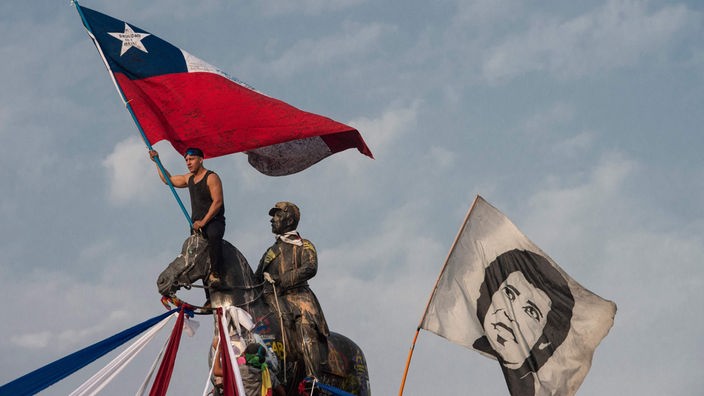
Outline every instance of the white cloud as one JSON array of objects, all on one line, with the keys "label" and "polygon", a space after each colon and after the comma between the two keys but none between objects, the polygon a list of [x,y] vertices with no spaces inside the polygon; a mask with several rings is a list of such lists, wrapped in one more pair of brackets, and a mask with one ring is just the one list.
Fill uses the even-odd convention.
[{"label": "white cloud", "polygon": [[[20,348],[37,349],[45,349],[49,351],[67,351],[85,345],[86,341],[117,327],[124,326],[126,320],[134,320],[121,307],[127,300],[132,301],[121,289],[125,286],[108,281],[107,283],[97,282],[93,283],[83,282],[69,276],[65,272],[33,271],[30,277],[23,278],[23,284],[14,284],[3,282],[3,288],[23,304],[8,311],[11,316],[6,322],[14,329],[13,334],[9,334],[9,344]],[[23,317],[21,310],[31,306],[32,320]],[[65,311],[63,307],[83,307],[78,310]]]},{"label": "white cloud", "polygon": [[79,253],[80,260],[91,261],[97,260],[108,255],[112,250],[113,252],[115,247],[113,240],[104,240],[88,246],[83,247]]},{"label": "white cloud", "polygon": [[[372,389],[384,395],[394,386],[389,380],[403,363],[412,332],[421,316],[447,252],[449,241],[438,241],[423,228],[429,219],[424,218],[424,205],[416,201],[400,201],[397,206],[383,216],[372,233],[353,233],[338,246],[319,249],[319,272],[312,282],[312,287],[320,300],[331,330],[342,333],[359,343],[364,351],[370,368]],[[398,332],[405,328],[408,333]]]},{"label": "white cloud", "polygon": [[365,140],[372,151],[376,155],[385,153],[395,141],[415,127],[420,106],[420,101],[415,101],[409,105],[402,107],[395,107],[387,109],[383,114],[377,118],[372,118],[362,117],[350,121],[349,124],[361,131]]},{"label": "white cloud", "polygon": [[[132,136],[116,144],[113,152],[108,155],[102,164],[107,171],[107,176],[109,184],[108,197],[111,203],[118,205],[126,205],[132,203],[145,203],[153,199],[163,185],[159,178],[155,165],[149,158],[148,153],[142,140],[138,137]],[[162,163],[168,171],[168,164],[174,162],[177,155],[171,150],[163,150],[159,152]]]},{"label": "white cloud", "polygon": [[530,135],[545,135],[547,131],[553,130],[555,126],[560,126],[572,120],[573,120],[575,112],[574,106],[563,103],[556,103],[546,111],[538,113],[523,122],[522,128],[524,132]]},{"label": "white cloud", "polygon": [[332,268],[331,272],[350,275],[367,279],[379,277],[383,278],[389,275],[389,271],[394,272],[401,270],[410,272],[422,268],[424,264],[436,257],[440,246],[422,232],[424,219],[418,214],[423,212],[422,203],[413,201],[399,202],[399,206],[391,211],[381,220],[373,235],[362,234],[361,238],[346,242],[340,247],[321,250],[321,260],[329,263]]},{"label": "white cloud", "polygon": [[526,221],[541,239],[556,242],[559,238],[561,244],[582,245],[589,235],[597,238],[606,237],[609,226],[622,220],[618,213],[624,203],[623,186],[626,180],[634,175],[638,167],[637,163],[617,153],[612,153],[603,157],[588,173],[582,180],[578,179],[574,180],[575,174],[565,178],[553,176],[547,180],[547,185],[539,192],[530,197],[529,202],[531,213]]},{"label": "white cloud", "polygon": [[379,41],[385,32],[390,31],[390,27],[377,23],[371,23],[366,25],[354,24],[345,24],[342,32],[338,34],[314,39],[305,39],[298,42],[286,50],[276,59],[260,66],[283,78],[293,75],[302,71],[340,62],[346,62],[352,59],[357,59],[362,55],[379,47]]},{"label": "white cloud", "polygon": [[556,153],[565,157],[572,157],[577,154],[585,152],[592,147],[595,140],[595,136],[593,132],[589,131],[583,131],[571,136],[570,136],[561,141],[556,142],[553,146],[553,151]]},{"label": "white cloud", "polygon": [[[355,148],[338,153],[320,163],[313,166],[299,175],[308,174],[305,178],[290,179],[298,188],[316,190],[321,185],[337,185],[334,192],[328,193],[329,197],[338,196],[342,199],[361,199],[363,195],[368,199],[371,195],[378,194],[378,187],[375,183],[376,179],[368,176],[383,166],[394,166],[394,146],[399,140],[415,131],[419,108],[419,101],[405,106],[391,106],[376,118],[363,117],[348,121],[346,124],[358,129],[374,156],[373,160],[360,154]],[[315,176],[310,176],[310,172],[316,172]],[[339,180],[347,180],[343,184]],[[257,174],[258,180],[262,179]]]},{"label": "white cloud", "polygon": [[457,11],[453,19],[453,23],[466,26],[468,25],[473,26],[491,27],[497,23],[502,23],[508,20],[518,18],[523,14],[523,2],[519,0],[479,0],[471,1],[457,0]]},{"label": "white cloud", "polygon": [[0,108],[0,137],[4,137],[5,135],[9,135],[12,131],[9,125],[12,113],[9,109],[5,108]]},{"label": "white cloud", "polygon": [[258,3],[264,13],[270,15],[293,14],[318,15],[326,12],[339,11],[365,3],[368,0],[299,0],[291,1],[269,0],[261,0]]},{"label": "white cloud", "polygon": [[[203,0],[199,1],[197,6],[186,2],[174,2],[168,1],[137,2],[138,6],[132,7],[141,11],[136,15],[122,15],[128,22],[135,18],[147,20],[162,19],[169,17],[179,21],[189,20],[189,18],[204,18],[211,17],[213,13],[219,12],[226,1],[220,0]],[[149,31],[149,26],[144,26],[145,29]],[[115,15],[118,19],[122,16]]]},{"label": "white cloud", "polygon": [[54,335],[48,331],[43,331],[36,333],[28,333],[10,337],[10,342],[24,348],[33,349],[40,349],[46,347],[51,341]]},{"label": "white cloud", "polygon": [[546,144],[550,146],[552,152],[564,158],[573,158],[575,155],[587,152],[593,145],[595,138],[595,133],[591,131],[572,132],[572,124],[575,118],[576,109],[574,105],[565,103],[555,103],[545,111],[537,112],[519,124],[520,133],[537,142],[542,145]]},{"label": "white cloud", "polygon": [[526,234],[532,240],[543,249],[579,281],[579,273],[571,273],[574,269],[584,270],[591,267],[591,272],[587,277],[598,277],[599,270],[604,268],[605,258],[605,251],[608,241],[632,233],[632,227],[637,227],[642,221],[639,213],[642,209],[635,206],[636,199],[631,196],[630,186],[642,177],[640,171],[642,167],[639,163],[619,153],[610,153],[605,155],[590,167],[582,169],[568,175],[548,175],[538,186],[538,191],[527,197],[523,206],[528,213],[519,217],[507,213]]},{"label": "white cloud", "polygon": [[42,331],[35,333],[25,333],[21,335],[11,337],[9,341],[19,347],[30,349],[43,349],[48,347],[63,346],[69,345],[74,346],[81,345],[76,342],[81,340],[92,339],[105,333],[116,327],[123,326],[125,322],[130,320],[129,315],[124,311],[115,311],[108,314],[105,321],[96,323],[91,326],[86,326],[81,323],[75,323],[78,327],[71,329],[65,329],[59,332]]},{"label": "white cloud", "polygon": [[[6,308],[7,317],[4,322],[12,332],[4,334],[6,338],[0,340],[0,347],[10,346],[33,349],[45,349],[53,354],[57,351],[67,351],[88,345],[89,341],[125,328],[129,324],[158,312],[160,305],[155,283],[158,274],[178,252],[163,251],[154,256],[141,256],[116,245],[110,240],[80,249],[70,271],[64,266],[54,269],[36,269],[14,273],[4,265],[0,265],[0,289],[21,303]],[[86,274],[76,269],[90,266],[96,275]],[[61,255],[69,255],[71,250],[66,250]]]},{"label": "white cloud", "polygon": [[611,0],[601,7],[588,13],[566,21],[542,18],[533,20],[527,30],[509,37],[489,51],[483,63],[483,74],[486,80],[494,83],[511,79],[521,74],[537,71],[547,71],[562,77],[577,77],[632,65],[645,56],[659,52],[680,32],[686,29],[694,17],[689,15],[690,11],[683,5],[665,6],[650,13],[646,2],[626,0]]},{"label": "white cloud", "polygon": [[436,169],[452,169],[455,163],[456,163],[457,155],[456,153],[448,149],[441,147],[433,146],[427,154],[429,167]]}]

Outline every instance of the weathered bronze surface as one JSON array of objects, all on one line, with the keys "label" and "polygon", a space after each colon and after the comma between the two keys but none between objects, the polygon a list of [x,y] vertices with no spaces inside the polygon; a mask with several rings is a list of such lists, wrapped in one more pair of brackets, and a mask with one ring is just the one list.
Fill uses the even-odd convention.
[{"label": "weathered bronze surface", "polygon": [[[210,299],[212,307],[237,306],[246,310],[254,319],[256,326],[254,330],[277,355],[281,364],[283,360],[283,339],[277,311],[267,302],[263,292],[264,284],[255,282],[254,272],[241,252],[227,241],[223,241],[223,254],[226,271],[223,275],[223,288],[210,290]],[[363,396],[371,395],[367,366],[363,351],[353,341],[341,334],[330,332],[327,339],[328,351],[327,366],[323,369],[319,380],[326,384],[337,387],[353,394]],[[162,296],[173,297],[180,287],[189,287],[198,280],[206,279],[209,267],[209,260],[207,252],[207,240],[197,234],[193,234],[183,244],[181,254],[175,258],[159,276],[157,282],[158,291]],[[278,374],[279,380],[286,386],[287,394],[298,395],[298,383],[305,377],[305,366],[302,354],[294,348],[287,348],[285,383],[283,369]],[[286,338],[292,340],[299,337],[288,328],[293,326],[284,325],[286,329]]]}]

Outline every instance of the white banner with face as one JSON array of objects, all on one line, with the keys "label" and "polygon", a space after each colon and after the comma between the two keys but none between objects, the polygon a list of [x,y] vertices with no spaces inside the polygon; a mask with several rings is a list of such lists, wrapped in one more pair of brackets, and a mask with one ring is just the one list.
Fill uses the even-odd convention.
[{"label": "white banner with face", "polygon": [[435,333],[453,342],[482,353],[499,361],[512,395],[573,395],[588,372],[595,349],[612,327],[617,305],[588,291],[563,271],[555,262],[533,243],[505,216],[481,197],[477,197],[451,250],[421,323],[421,328]]}]

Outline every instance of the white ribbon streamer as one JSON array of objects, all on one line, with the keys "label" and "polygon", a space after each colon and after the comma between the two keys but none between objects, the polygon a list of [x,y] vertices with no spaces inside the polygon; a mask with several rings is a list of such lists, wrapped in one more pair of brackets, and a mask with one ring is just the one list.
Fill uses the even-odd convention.
[{"label": "white ribbon streamer", "polygon": [[[140,387],[136,393],[136,396],[143,396],[146,389],[156,369],[157,365],[161,360],[169,342],[170,338],[167,338],[161,350],[154,361],[145,379]],[[184,330],[188,335],[192,337],[195,333],[199,326],[199,322],[194,320],[190,320],[187,315],[184,319]]]},{"label": "white ribbon streamer", "polygon": [[117,374],[121,372],[124,368],[154,337],[158,331],[162,329],[171,318],[178,314],[176,313],[163,319],[160,322],[148,329],[146,333],[121,353],[107,365],[90,378],[70,394],[70,396],[91,396],[96,394],[102,390]]},{"label": "white ribbon streamer", "polygon": [[[237,355],[235,355],[234,351],[231,344],[228,340],[220,340],[220,344],[227,347],[230,359],[230,366],[232,367],[237,389],[237,395],[246,395],[244,388],[238,363],[237,362]],[[221,325],[224,331],[223,332],[229,337],[228,320],[227,316],[229,310],[223,310],[225,311],[221,318]]]},{"label": "white ribbon streamer", "polygon": [[171,337],[167,337],[160,351],[154,361],[145,379],[140,387],[136,393],[136,396],[143,396],[150,381],[155,371],[158,364],[161,360],[167,347]]},{"label": "white ribbon streamer", "polygon": [[[220,349],[220,341],[218,336],[218,342],[212,356],[213,356],[212,362],[213,362],[210,368],[206,381],[202,396],[206,396],[210,393],[209,391],[211,383],[211,377],[212,379],[215,363],[215,359],[219,358],[218,357],[218,353]],[[211,349],[212,351],[212,346]]]}]

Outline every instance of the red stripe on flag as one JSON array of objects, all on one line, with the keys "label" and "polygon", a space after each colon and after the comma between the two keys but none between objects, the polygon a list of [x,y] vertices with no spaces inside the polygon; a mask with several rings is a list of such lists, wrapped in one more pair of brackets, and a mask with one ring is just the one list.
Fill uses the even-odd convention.
[{"label": "red stripe on flag", "polygon": [[358,132],[354,128],[325,117],[298,109],[284,102],[257,92],[215,73],[205,72],[194,72],[162,75],[140,80],[131,80],[121,73],[114,74],[147,137],[152,144],[162,140],[169,140],[178,152],[183,153],[189,147],[200,147],[207,157],[215,157],[285,142],[316,136],[324,136],[325,142],[330,144],[332,153],[354,147],[371,158],[371,153]]}]

